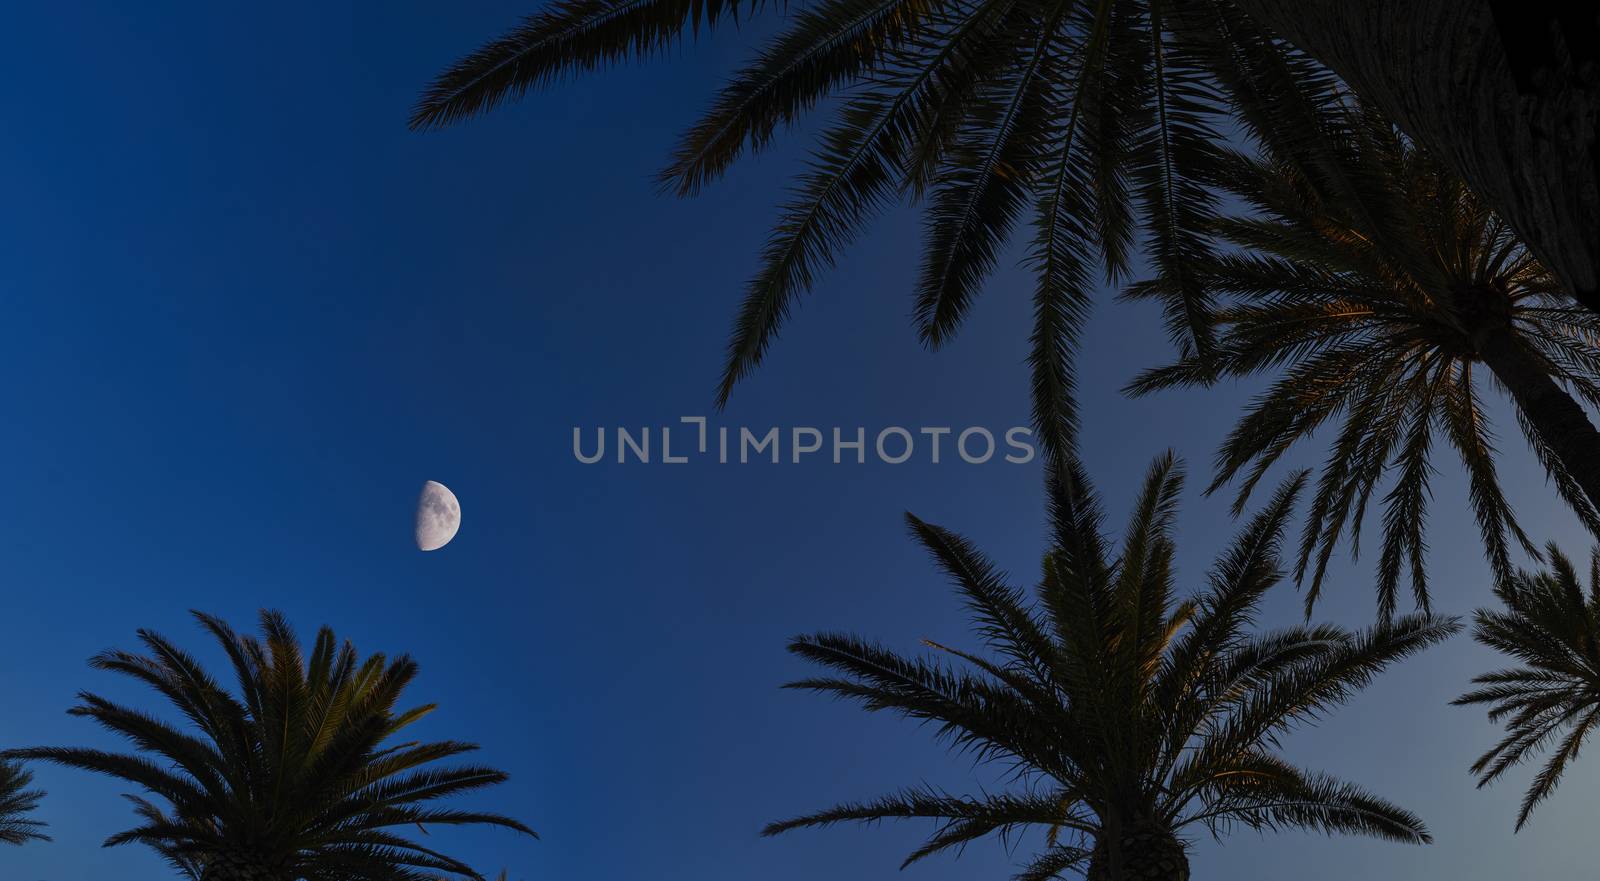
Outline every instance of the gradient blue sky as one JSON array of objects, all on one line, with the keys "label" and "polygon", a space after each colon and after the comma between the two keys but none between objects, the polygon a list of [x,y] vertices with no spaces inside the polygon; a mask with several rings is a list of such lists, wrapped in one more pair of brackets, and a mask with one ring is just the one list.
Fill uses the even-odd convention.
[{"label": "gradient blue sky", "polygon": [[[435,832],[433,841],[485,868],[537,879],[879,879],[890,875],[925,827],[844,828],[761,841],[755,832],[770,819],[922,781],[971,790],[996,777],[946,753],[913,725],[776,687],[803,671],[782,649],[795,632],[848,628],[910,650],[922,636],[970,645],[959,605],[902,530],[903,509],[965,532],[1023,577],[1036,567],[1042,524],[1037,465],[579,465],[569,452],[572,426],[656,425],[707,411],[727,325],[797,151],[778,150],[693,202],[657,197],[650,175],[727,66],[750,52],[753,33],[703,41],[666,62],[609,71],[456,130],[419,136],[403,127],[414,92],[438,68],[530,9],[531,2],[259,5],[49,3],[11,9],[0,42],[7,121],[0,134],[0,460],[10,462],[0,514],[6,625],[0,644],[0,745],[110,742],[65,711],[80,688],[155,705],[151,697],[84,664],[151,626],[212,657],[184,610],[211,609],[245,625],[259,606],[283,608],[305,631],[327,622],[364,650],[411,651],[424,666],[414,697],[443,704],[422,734],[474,740],[515,779],[482,801],[523,817],[545,835],[539,843],[496,832]],[[1571,877],[1588,868],[1598,762],[1582,763],[1526,833],[1510,833],[1521,777],[1477,794],[1464,768],[1493,737],[1481,714],[1444,705],[1494,659],[1462,637],[1387,676],[1347,710],[1285,744],[1294,759],[1352,776],[1421,813],[1438,837],[1430,848],[1250,832],[1196,847],[1196,878]],[[740,389],[723,425],[1011,425],[1025,422],[1026,274],[1009,269],[994,280],[960,340],[937,355],[919,349],[907,320],[917,229],[913,214],[890,214],[795,317],[768,366]],[[1191,586],[1233,529],[1223,500],[1199,496],[1211,454],[1249,388],[1129,402],[1116,389],[1168,351],[1151,312],[1109,303],[1096,314],[1084,359],[1087,457],[1118,521],[1149,458],[1173,445],[1192,465],[1181,530],[1182,575]],[[149,852],[97,846],[132,820],[118,784],[61,769],[40,769],[55,843],[0,851],[4,879],[156,881],[170,874]],[[1490,598],[1458,471],[1443,457],[1429,539],[1439,607],[1463,613]],[[1505,481],[1533,533],[1582,553],[1589,542],[1556,502],[1502,410]],[[427,556],[411,548],[408,517],[418,486],[431,477],[459,493],[466,523],[451,547]],[[987,843],[907,870],[924,881],[1005,877],[1016,856]],[[1341,566],[1320,616],[1359,626],[1372,617],[1371,562]],[[1300,599],[1288,584],[1272,600],[1267,623],[1292,621]]]}]

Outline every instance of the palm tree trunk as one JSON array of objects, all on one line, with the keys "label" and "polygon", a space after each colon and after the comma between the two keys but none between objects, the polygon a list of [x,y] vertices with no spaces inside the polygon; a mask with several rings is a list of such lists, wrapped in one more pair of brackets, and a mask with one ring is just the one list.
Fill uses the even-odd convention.
[{"label": "palm tree trunk", "polygon": [[233,853],[225,853],[212,856],[206,860],[201,875],[200,881],[290,881],[283,872],[274,871],[266,868],[255,859]]},{"label": "palm tree trunk", "polygon": [[1084,881],[1190,881],[1190,869],[1185,846],[1169,829],[1147,821],[1120,822],[1106,831],[1096,843]]},{"label": "palm tree trunk", "polygon": [[1536,358],[1521,345],[1508,327],[1478,334],[1477,347],[1480,357],[1510,392],[1518,406],[1542,439],[1585,494],[1596,510],[1600,510],[1600,435],[1580,404],[1554,381]]},{"label": "palm tree trunk", "polygon": [[1566,0],[1231,0],[1256,21],[1336,72],[1361,96],[1450,163],[1474,191],[1486,199],[1581,304],[1600,312],[1600,75],[1600,27],[1591,6]]}]

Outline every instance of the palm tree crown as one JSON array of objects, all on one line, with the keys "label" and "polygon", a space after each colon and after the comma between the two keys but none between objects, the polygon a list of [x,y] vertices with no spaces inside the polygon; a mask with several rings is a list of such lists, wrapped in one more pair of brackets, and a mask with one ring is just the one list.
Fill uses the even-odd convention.
[{"label": "palm tree crown", "polygon": [[1472,766],[1481,786],[1487,786],[1515,766],[1554,745],[1552,753],[1525,794],[1515,828],[1522,829],[1537,804],[1551,795],[1572,760],[1600,721],[1600,548],[1591,555],[1588,591],[1583,590],[1573,564],[1552,544],[1548,549],[1549,569],[1535,573],[1521,572],[1495,589],[1505,608],[1475,613],[1474,636],[1478,641],[1521,662],[1524,666],[1487,673],[1472,680],[1479,687],[1454,701],[1459,705],[1486,704],[1491,721],[1504,723],[1507,735]]},{"label": "palm tree crown", "polygon": [[922,817],[938,821],[936,830],[906,863],[994,834],[1041,829],[1044,844],[1017,878],[1040,881],[1076,868],[1092,879],[1188,878],[1186,846],[1178,836],[1188,827],[1302,828],[1420,843],[1429,838],[1418,818],[1350,784],[1288,764],[1275,750],[1276,737],[1347,699],[1387,665],[1450,636],[1457,622],[1415,614],[1357,634],[1329,625],[1295,627],[1254,636],[1248,634],[1259,600],[1282,577],[1277,560],[1280,538],[1302,478],[1283,487],[1215,563],[1208,588],[1187,600],[1174,599],[1172,526],[1182,473],[1169,455],[1150,469],[1118,556],[1111,553],[1100,531],[1100,509],[1078,466],[1069,462],[1053,491],[1053,541],[1032,608],[993,565],[960,536],[910,517],[911,529],[955,582],[989,651],[985,655],[927,643],[957,663],[907,658],[854,637],[826,633],[795,639],[790,650],[835,672],[791,684],[932,723],[956,746],[1008,764],[1020,786],[1016,792],[972,797],[919,788],[772,824],[766,834],[843,822]]},{"label": "palm tree crown", "polygon": [[[1097,267],[1116,278],[1126,271],[1141,229],[1152,260],[1179,283],[1168,305],[1175,333],[1204,335],[1205,290],[1186,269],[1207,247],[1198,222],[1214,209],[1207,182],[1215,166],[1215,126],[1233,101],[1251,130],[1271,139],[1310,126],[1316,111],[1305,92],[1326,86],[1327,77],[1271,40],[1226,0],[1020,0],[820,0],[802,5],[753,62],[732,77],[703,118],[689,129],[661,180],[668,189],[690,195],[829,98],[837,111],[777,221],[734,327],[718,400],[760,362],[798,298],[880,208],[897,199],[928,200],[926,244],[914,310],[922,339],[937,346],[953,334],[1020,218],[1031,215],[1037,285],[1031,355],[1036,420],[1046,449],[1067,445],[1074,419],[1069,363]],[[419,128],[450,124],[563,77],[634,56],[663,55],[689,33],[752,15],[763,4],[726,0],[559,0],[442,73],[421,98],[411,122]]]},{"label": "palm tree crown", "polygon": [[[1490,564],[1501,579],[1511,575],[1508,533],[1536,558],[1538,552],[1519,527],[1497,481],[1492,430],[1482,406],[1481,379],[1491,374],[1516,397],[1521,427],[1562,495],[1591,526],[1600,522],[1568,465],[1582,469],[1586,456],[1561,458],[1555,448],[1571,432],[1540,421],[1543,402],[1522,394],[1529,378],[1504,367],[1525,368],[1548,394],[1565,397],[1556,384],[1592,403],[1600,403],[1600,316],[1573,305],[1504,224],[1451,173],[1373,114],[1354,107],[1326,114],[1327,162],[1313,163],[1291,155],[1228,155],[1219,180],[1254,213],[1214,221],[1210,229],[1233,252],[1206,257],[1195,269],[1209,288],[1233,299],[1212,313],[1217,330],[1212,350],[1142,374],[1129,387],[1136,394],[1261,373],[1282,374],[1250,406],[1219,449],[1213,490],[1242,475],[1236,512],[1272,464],[1328,422],[1339,423],[1314,494],[1298,556],[1297,579],[1313,570],[1306,611],[1317,600],[1331,553],[1347,531],[1355,548],[1370,499],[1389,473],[1396,476],[1383,498],[1383,541],[1378,578],[1381,613],[1392,614],[1402,573],[1407,568],[1417,604],[1427,608],[1424,530],[1434,447],[1439,434],[1457,451],[1470,480],[1471,499]],[[1156,296],[1175,282],[1160,278],[1130,288],[1130,297]],[[1486,338],[1509,343],[1494,349]]]},{"label": "palm tree crown", "polygon": [[238,635],[222,620],[196,612],[198,621],[218,642],[234,668],[239,693],[229,694],[188,654],[157,634],[139,631],[148,655],[111,650],[92,659],[94,667],[126,674],[154,688],[183,714],[189,725],[176,726],[86,692],[72,711],[129,740],[139,753],[127,754],[93,749],[48,747],[11,751],[13,758],[42,760],[98,772],[138,785],[167,806],[131,795],[143,825],[110,837],[107,846],[139,842],[156,849],[189,878],[207,881],[432,881],[442,872],[483,881],[471,867],[400,834],[432,825],[489,824],[532,834],[523,824],[499,815],[429,806],[440,799],[504,782],[506,773],[482,766],[434,767],[436,763],[477,749],[461,742],[395,742],[395,736],[433,710],[433,704],[397,711],[397,701],[418,670],[410,657],[360,656],[323,627],[308,658],[289,625],[278,612],[261,613],[262,639]]},{"label": "palm tree crown", "polygon": [[0,762],[0,843],[19,845],[32,841],[49,841],[49,837],[43,833],[44,823],[30,816],[44,796],[43,792],[29,788],[32,782],[32,774],[14,762]]}]

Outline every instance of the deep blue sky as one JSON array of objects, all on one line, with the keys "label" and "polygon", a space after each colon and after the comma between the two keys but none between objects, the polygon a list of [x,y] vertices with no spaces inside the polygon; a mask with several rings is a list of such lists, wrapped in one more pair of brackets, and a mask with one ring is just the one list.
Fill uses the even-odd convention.
[{"label": "deep blue sky", "polygon": [[[847,828],[758,840],[767,820],[924,781],[971,790],[996,778],[946,754],[911,724],[776,688],[803,671],[782,650],[787,636],[814,629],[850,629],[911,650],[922,636],[970,645],[958,604],[902,530],[903,509],[968,533],[1013,572],[1033,573],[1042,534],[1037,465],[580,466],[569,452],[572,426],[658,425],[708,410],[726,327],[797,151],[776,151],[694,202],[658,197],[650,176],[726,67],[750,51],[750,33],[699,44],[673,60],[596,75],[459,129],[419,136],[404,130],[411,97],[433,71],[531,8],[530,3],[370,4],[335,13],[318,4],[36,4],[11,10],[0,40],[6,118],[0,140],[0,458],[10,463],[0,515],[7,625],[0,643],[0,744],[110,743],[66,710],[80,688],[156,705],[151,697],[84,664],[150,626],[214,657],[185,615],[196,606],[248,624],[257,607],[281,607],[306,631],[327,622],[365,651],[410,651],[424,664],[414,697],[443,704],[422,734],[475,740],[514,781],[481,801],[527,819],[545,838],[436,831],[435,841],[489,871],[505,866],[530,879],[883,879],[926,827]],[[1510,834],[1522,776],[1477,794],[1464,768],[1493,736],[1480,714],[1443,705],[1496,660],[1462,637],[1389,675],[1348,709],[1286,744],[1295,759],[1352,776],[1423,814],[1438,838],[1431,849],[1251,832],[1197,846],[1197,878],[1571,877],[1588,868],[1598,763],[1581,764],[1525,834]],[[1010,425],[1025,422],[1026,275],[1010,269],[995,280],[958,343],[935,355],[918,348],[907,319],[917,225],[909,213],[887,217],[796,317],[767,367],[740,388],[722,425]],[[1115,390],[1167,350],[1150,312],[1109,305],[1097,312],[1084,361],[1087,457],[1118,521],[1148,460],[1170,444],[1192,463],[1181,533],[1183,575],[1192,586],[1233,528],[1223,500],[1200,497],[1211,453],[1248,389],[1127,402]],[[97,847],[132,820],[117,783],[41,768],[55,843],[0,852],[4,879],[156,881],[169,873],[146,851]],[[1490,598],[1458,471],[1442,456],[1429,539],[1439,607],[1461,613]],[[1502,413],[1505,481],[1533,532],[1582,554],[1588,541],[1561,510]],[[410,505],[430,477],[458,492],[466,523],[452,546],[424,556],[409,544]],[[908,871],[925,881],[1005,877],[1013,858],[984,843]],[[1359,626],[1372,617],[1371,562],[1341,567],[1320,616]],[[1267,623],[1292,621],[1299,598],[1288,584],[1274,598]]]}]

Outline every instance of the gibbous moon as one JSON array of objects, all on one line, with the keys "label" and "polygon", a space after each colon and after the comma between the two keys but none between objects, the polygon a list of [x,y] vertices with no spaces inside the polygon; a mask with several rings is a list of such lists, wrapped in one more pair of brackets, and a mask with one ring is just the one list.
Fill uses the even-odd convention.
[{"label": "gibbous moon", "polygon": [[415,523],[415,540],[418,548],[423,551],[432,551],[441,548],[450,542],[459,530],[460,522],[460,505],[454,494],[445,486],[429,479],[424,485],[417,505]]}]

